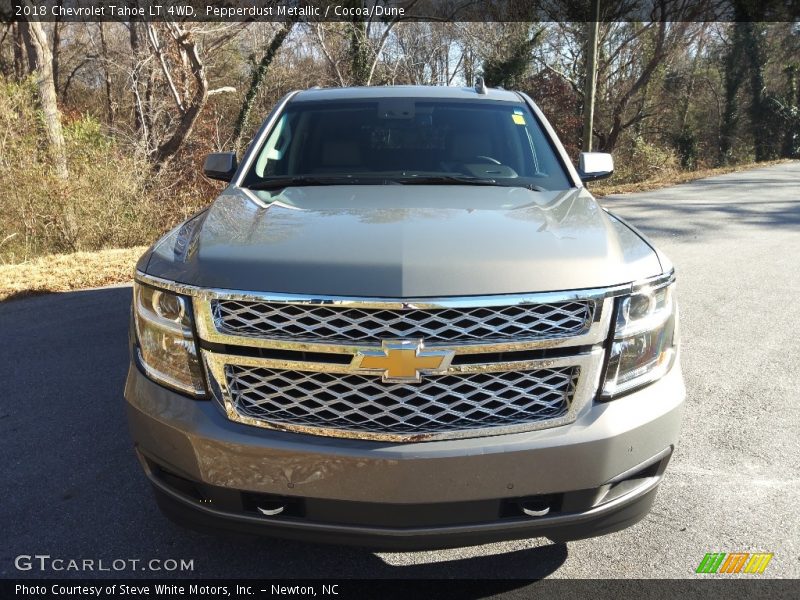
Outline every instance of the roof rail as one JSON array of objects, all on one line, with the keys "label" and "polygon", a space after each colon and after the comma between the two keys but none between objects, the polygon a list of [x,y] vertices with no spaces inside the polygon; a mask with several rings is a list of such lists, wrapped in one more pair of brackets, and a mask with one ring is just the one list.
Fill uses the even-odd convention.
[{"label": "roof rail", "polygon": [[475,85],[475,89],[477,93],[483,95],[487,94],[487,88],[484,81],[484,77],[477,77]]}]

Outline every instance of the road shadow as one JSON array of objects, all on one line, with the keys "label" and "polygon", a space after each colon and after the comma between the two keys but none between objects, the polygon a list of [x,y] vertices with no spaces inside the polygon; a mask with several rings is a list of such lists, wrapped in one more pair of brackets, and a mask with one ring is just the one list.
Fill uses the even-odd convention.
[{"label": "road shadow", "polygon": [[743,226],[752,226],[763,228],[766,232],[778,229],[797,229],[800,224],[800,199],[793,201],[718,203],[685,203],[675,200],[655,197],[634,202],[628,200],[615,204],[613,197],[603,199],[603,205],[613,213],[618,214],[648,235],[659,236],[686,236],[688,241],[706,241],[710,235],[717,236],[726,230]]},{"label": "road shadow", "polygon": [[771,231],[778,229],[797,229],[800,224],[800,178],[796,171],[788,169],[765,171],[763,178],[753,175],[746,177],[704,179],[674,186],[665,189],[626,195],[606,196],[600,200],[602,205],[621,216],[647,234],[654,236],[684,236],[687,242],[705,241],[711,236],[718,236],[740,227],[753,227]]},{"label": "road shadow", "polygon": [[[156,576],[279,578],[461,578],[497,580],[488,591],[498,592],[516,588],[555,572],[567,558],[567,547],[560,543],[488,555],[473,549],[436,552],[436,563],[392,565],[376,553],[357,548],[317,545],[270,539],[216,537],[184,530],[161,516],[132,450],[122,398],[128,360],[127,336],[131,288],[106,288],[23,298],[0,303],[0,379],[5,387],[0,399],[0,453],[7,460],[2,475],[2,488],[11,491],[2,503],[5,541],[0,558],[0,577],[152,577]],[[193,570],[181,573],[141,572],[141,567],[105,572],[16,570],[13,563],[19,554],[44,554],[65,559],[102,559],[107,566],[117,559],[185,559],[193,561]]]}]

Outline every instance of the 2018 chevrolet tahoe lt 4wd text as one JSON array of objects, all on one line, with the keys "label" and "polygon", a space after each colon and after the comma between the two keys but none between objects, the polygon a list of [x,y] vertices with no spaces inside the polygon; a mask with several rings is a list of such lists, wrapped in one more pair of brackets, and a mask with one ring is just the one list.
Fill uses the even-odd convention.
[{"label": "2018 chevrolet tahoe lt 4wd text", "polygon": [[685,393],[678,358],[674,268],[642,235],[599,206],[582,183],[610,174],[614,165],[608,154],[584,153],[576,171],[543,114],[526,94],[477,87],[398,87],[308,90],[289,94],[275,107],[238,164],[235,154],[210,155],[204,173],[230,184],[211,205],[163,237],[138,262],[134,288],[130,367],[125,394],[135,449],[165,514],[186,525],[385,548],[432,548],[542,535],[561,542],[629,527],[648,513],[678,436]]}]

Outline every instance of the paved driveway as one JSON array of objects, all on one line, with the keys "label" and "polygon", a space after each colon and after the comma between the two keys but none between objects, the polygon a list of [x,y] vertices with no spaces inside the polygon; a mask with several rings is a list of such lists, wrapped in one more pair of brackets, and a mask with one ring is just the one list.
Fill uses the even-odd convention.
[{"label": "paved driveway", "polygon": [[[680,444],[650,517],[631,529],[601,538],[557,545],[538,539],[436,552],[375,554],[361,550],[270,540],[215,538],[182,530],[160,517],[129,445],[121,395],[127,362],[126,333],[130,288],[110,288],[23,299],[0,304],[0,454],[5,462],[2,477],[0,577],[38,575],[14,569],[14,558],[21,554],[47,554],[58,558],[129,559],[193,559],[196,577],[564,577],[696,577],[693,571],[706,551],[774,551],[768,575],[799,578],[800,494],[800,164],[794,163],[708,179],[655,192],[605,198],[604,204],[646,232],[673,259],[679,272],[684,368],[690,398]],[[117,575],[158,575],[126,570]]]}]

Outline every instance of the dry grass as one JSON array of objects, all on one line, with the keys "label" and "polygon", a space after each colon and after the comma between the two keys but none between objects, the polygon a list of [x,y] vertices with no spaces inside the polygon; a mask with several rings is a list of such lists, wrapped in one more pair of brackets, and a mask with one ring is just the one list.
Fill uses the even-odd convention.
[{"label": "dry grass", "polygon": [[778,160],[743,164],[724,167],[700,169],[693,171],[679,171],[669,172],[662,176],[635,183],[615,183],[613,181],[592,184],[588,186],[593,195],[600,197],[609,195],[648,191],[718,175],[765,167],[788,162],[793,162],[789,159],[782,159]]},{"label": "dry grass", "polygon": [[0,301],[31,295],[53,292],[59,292],[108,285],[130,281],[133,276],[135,264],[147,247],[141,246],[131,248],[104,250],[96,252],[82,252],[44,256],[27,262],[18,264],[0,265]]},{"label": "dry grass", "polygon": [[208,203],[219,187],[204,180],[197,167],[199,160],[193,153],[182,154],[165,170],[154,172],[141,147],[124,136],[111,137],[100,121],[88,115],[66,117],[63,124],[70,178],[62,180],[55,176],[43,140],[42,117],[37,105],[34,82],[30,79],[20,84],[8,82],[0,75],[0,245],[0,263],[25,263],[39,257],[62,253],[91,252],[109,248],[126,248],[146,244]]}]

